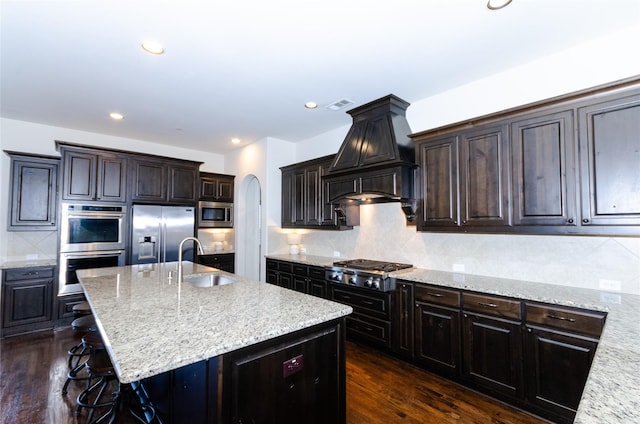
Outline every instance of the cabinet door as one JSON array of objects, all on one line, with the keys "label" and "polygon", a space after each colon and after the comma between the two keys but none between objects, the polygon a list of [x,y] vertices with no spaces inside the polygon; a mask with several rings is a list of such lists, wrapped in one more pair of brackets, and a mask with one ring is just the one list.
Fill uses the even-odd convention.
[{"label": "cabinet door", "polygon": [[51,159],[17,159],[12,157],[11,165],[12,169],[10,216],[8,231],[57,230],[57,197],[58,161]]},{"label": "cabinet door", "polygon": [[295,214],[295,205],[293,197],[294,189],[294,172],[287,171],[289,172],[282,172],[282,179],[281,218],[281,225],[285,228],[292,228]]},{"label": "cabinet door", "polygon": [[83,152],[64,150],[63,157],[63,164],[64,168],[63,175],[63,191],[62,198],[66,200],[95,200],[96,190],[97,155]]},{"label": "cabinet door", "polygon": [[126,187],[127,163],[126,158],[118,157],[114,155],[98,155],[98,167],[96,188],[97,186],[96,200],[122,202],[126,202]]},{"label": "cabinet door", "polygon": [[292,278],[291,289],[298,291],[302,293],[307,293],[307,278],[302,276],[293,275]]},{"label": "cabinet door", "polygon": [[573,127],[573,114],[571,110],[517,121],[511,124],[513,220],[513,225],[546,225],[575,226],[577,222],[576,213],[575,165]]},{"label": "cabinet door", "polygon": [[308,294],[318,297],[323,298],[328,298],[327,286],[327,282],[323,280],[314,279],[310,279],[308,286]]},{"label": "cabinet door", "polygon": [[294,336],[287,335],[270,343],[263,343],[225,354],[223,363],[222,418],[220,422],[228,423],[303,424],[345,423],[344,384],[344,353],[342,329],[336,325],[308,331],[296,332]]},{"label": "cabinet door", "polygon": [[460,310],[435,306],[421,302],[415,302],[415,360],[428,368],[442,375],[449,377],[456,377],[459,371],[460,357],[460,338],[459,334],[460,318]]},{"label": "cabinet door", "polygon": [[420,143],[418,147],[418,162],[421,169],[421,198],[418,225],[419,231],[433,227],[457,227],[459,222],[458,209],[458,136],[454,135],[437,140]]},{"label": "cabinet door", "polygon": [[169,164],[168,169],[169,182],[168,191],[168,202],[192,204],[196,202],[197,192],[197,181],[198,173],[197,168],[193,167],[173,165]]},{"label": "cabinet door", "polygon": [[304,170],[304,212],[304,224],[308,226],[319,226],[321,223],[321,166],[310,166]]},{"label": "cabinet door", "polygon": [[162,202],[166,201],[167,183],[167,169],[161,161],[145,160],[136,158],[132,160],[132,181],[133,187],[132,200],[141,201],[151,201]]},{"label": "cabinet door", "polygon": [[508,173],[509,166],[508,159],[508,139],[506,126],[476,129],[463,134],[460,140],[460,221],[463,226],[503,226],[509,224],[509,196]]},{"label": "cabinet door", "polygon": [[292,209],[291,209],[293,225],[297,226],[305,226],[305,176],[304,170],[299,170],[293,173]]},{"label": "cabinet door", "polygon": [[527,400],[532,404],[540,407],[552,414],[548,416],[558,422],[572,423],[588,376],[597,345],[597,339],[579,336],[532,326],[527,326],[525,355],[527,375]]},{"label": "cabinet door", "polygon": [[522,353],[522,334],[519,322],[487,317],[464,312],[463,317],[463,377],[473,384],[494,393],[501,394],[513,399],[522,399],[524,394],[523,386]]},{"label": "cabinet door", "polygon": [[217,195],[217,201],[228,202],[233,203],[234,199],[234,178],[232,177],[220,176],[218,180]]},{"label": "cabinet door", "polygon": [[321,216],[321,226],[337,226],[337,218],[335,213],[334,206],[329,197],[329,187],[327,183],[322,180],[322,176],[327,175],[330,164],[329,160],[325,164],[321,165],[320,188]]},{"label": "cabinet door", "polygon": [[632,96],[600,103],[579,109],[580,164],[582,205],[582,226],[609,225],[640,225],[640,93]]},{"label": "cabinet door", "polygon": [[395,301],[395,317],[393,337],[393,346],[394,352],[408,358],[413,358],[414,337],[413,312],[414,307],[413,302],[413,289],[414,287],[412,283],[398,281],[396,286]]}]

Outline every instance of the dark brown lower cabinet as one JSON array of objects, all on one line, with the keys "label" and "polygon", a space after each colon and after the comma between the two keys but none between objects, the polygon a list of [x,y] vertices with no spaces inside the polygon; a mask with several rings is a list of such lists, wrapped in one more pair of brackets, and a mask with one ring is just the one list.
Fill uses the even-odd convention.
[{"label": "dark brown lower cabinet", "polygon": [[2,337],[53,328],[53,299],[55,275],[54,267],[34,267],[26,268],[7,269],[3,271],[2,292]]},{"label": "dark brown lower cabinet", "polygon": [[462,377],[471,384],[498,396],[516,400],[524,399],[522,343],[521,323],[515,321],[463,312],[463,333],[462,337],[463,349],[463,360]]},{"label": "dark brown lower cabinet", "polygon": [[235,253],[222,253],[220,254],[212,254],[198,255],[196,262],[201,264],[219,269],[228,272],[233,273],[235,272],[235,268],[234,264],[235,260]]},{"label": "dark brown lower cabinet", "polygon": [[585,385],[598,342],[596,339],[528,325],[526,329],[526,342],[527,400],[533,406],[539,408],[536,412],[559,423],[572,423]]},{"label": "dark brown lower cabinet", "polygon": [[459,371],[460,357],[460,340],[459,336],[460,316],[460,311],[455,309],[436,306],[416,301],[415,318],[415,360],[429,369],[437,372],[441,375],[453,378],[457,377]]},{"label": "dark brown lower cabinet", "polygon": [[222,423],[296,424],[300,423],[319,424],[346,423],[344,334],[342,329],[345,321],[341,319],[277,339],[273,342],[266,342],[224,355],[223,360]]}]

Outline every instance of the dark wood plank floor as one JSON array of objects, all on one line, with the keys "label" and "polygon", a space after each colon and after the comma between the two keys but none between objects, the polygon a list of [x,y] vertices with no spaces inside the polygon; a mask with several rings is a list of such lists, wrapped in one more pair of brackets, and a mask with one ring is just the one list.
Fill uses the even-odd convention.
[{"label": "dark wood plank floor", "polygon": [[[432,423],[472,423],[537,424],[545,422],[457,385],[441,379],[389,356],[383,355],[372,349],[349,342],[347,346],[347,424]],[[67,368],[66,350],[76,342],[75,336],[70,327],[52,332],[43,332],[0,340],[0,423],[54,423],[58,424],[83,423],[86,419],[86,415],[75,416],[75,400],[82,387],[81,382],[72,382],[68,395],[62,396],[61,391]],[[118,422],[122,424],[134,423],[132,418],[122,415]]]}]

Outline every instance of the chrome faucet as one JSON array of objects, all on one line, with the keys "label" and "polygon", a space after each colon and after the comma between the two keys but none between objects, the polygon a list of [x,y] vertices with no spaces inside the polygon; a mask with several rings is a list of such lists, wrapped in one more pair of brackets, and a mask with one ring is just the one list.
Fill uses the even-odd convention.
[{"label": "chrome faucet", "polygon": [[204,253],[202,246],[199,240],[195,237],[187,237],[181,241],[179,245],[178,258],[178,274],[177,279],[179,283],[183,282],[182,258],[183,256],[183,246],[185,242],[191,240],[196,242],[199,255]]}]

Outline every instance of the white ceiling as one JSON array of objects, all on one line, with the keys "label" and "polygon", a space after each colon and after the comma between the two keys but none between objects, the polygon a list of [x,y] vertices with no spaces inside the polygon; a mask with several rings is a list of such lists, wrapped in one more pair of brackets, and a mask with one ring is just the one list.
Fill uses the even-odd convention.
[{"label": "white ceiling", "polygon": [[[344,111],[391,93],[411,102],[640,23],[640,0],[514,0],[505,10],[488,11],[485,0],[233,0],[229,1],[199,0],[108,0],[0,0],[0,117],[9,118],[220,153],[236,148],[228,141],[235,136],[247,144],[268,136],[296,142],[352,122]],[[139,46],[145,38],[163,42],[167,53],[158,57],[145,53]],[[345,97],[355,103],[340,111],[327,110],[327,105]],[[127,118],[117,123],[106,115],[119,110]],[[312,111],[302,105],[311,99],[321,106]]]}]

